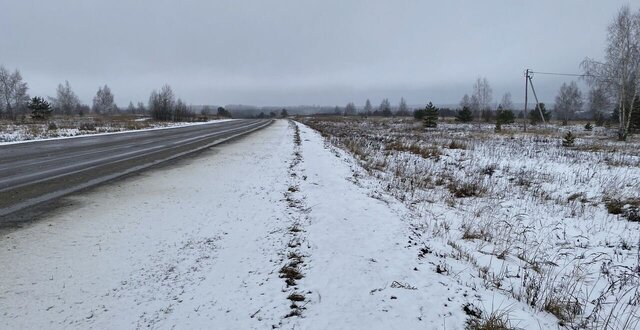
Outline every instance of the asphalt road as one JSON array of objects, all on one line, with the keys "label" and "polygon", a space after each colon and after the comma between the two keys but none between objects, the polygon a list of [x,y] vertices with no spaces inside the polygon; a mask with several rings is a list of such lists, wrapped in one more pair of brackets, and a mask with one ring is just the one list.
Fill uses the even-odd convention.
[{"label": "asphalt road", "polygon": [[272,123],[267,120],[235,120],[224,122],[155,130],[42,141],[4,145],[0,145],[0,222],[12,222],[11,215],[30,207],[35,206],[73,192],[197,151],[253,131]]}]

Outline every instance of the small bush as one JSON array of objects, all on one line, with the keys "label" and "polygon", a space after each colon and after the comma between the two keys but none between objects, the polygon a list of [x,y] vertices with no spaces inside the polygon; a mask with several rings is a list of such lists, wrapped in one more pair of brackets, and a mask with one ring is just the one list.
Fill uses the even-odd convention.
[{"label": "small bush", "polygon": [[572,298],[560,299],[556,297],[551,297],[546,300],[543,309],[548,312],[556,316],[560,322],[560,325],[564,325],[569,322],[572,322],[576,317],[582,313],[582,306],[577,300]]},{"label": "small bush", "polygon": [[58,127],[55,122],[50,122],[48,125],[48,130],[57,130],[58,128]]},{"label": "small bush", "polygon": [[467,147],[464,143],[456,141],[457,140],[453,140],[449,143],[448,148],[449,149],[463,149],[461,150],[467,149]]},{"label": "small bush", "polygon": [[507,312],[493,312],[485,317],[473,317],[467,321],[466,326],[466,330],[507,330],[516,329],[511,324]]},{"label": "small bush", "polygon": [[624,202],[618,199],[610,199],[612,200],[605,201],[605,205],[609,213],[614,215],[623,214]]},{"label": "small bush", "polygon": [[584,127],[585,131],[592,131],[593,129],[593,127],[591,123],[589,121]]},{"label": "small bush", "polygon": [[629,221],[636,222],[640,222],[640,208],[638,207],[633,206],[628,208],[628,209],[624,211],[623,216],[624,217]]},{"label": "small bush", "polygon": [[433,146],[422,146],[417,143],[413,143],[408,146],[400,142],[395,141],[386,145],[385,148],[387,150],[391,150],[401,152],[408,152],[413,154],[418,155],[425,159],[431,159],[438,160],[442,154],[438,148]]},{"label": "small bush", "polygon": [[486,241],[490,241],[491,237],[490,233],[483,229],[477,230],[473,230],[469,227],[465,227],[463,233],[462,238],[466,240],[473,240],[477,239]]},{"label": "small bush", "polygon": [[497,167],[495,164],[490,164],[492,165],[488,165],[482,169],[482,174],[486,175],[491,176],[494,174]]},{"label": "small bush", "polygon": [[483,194],[485,190],[479,182],[462,182],[464,183],[456,182],[451,182],[448,187],[449,190],[455,197],[460,198],[479,196]]},{"label": "small bush", "polygon": [[95,131],[96,129],[96,127],[94,123],[82,123],[79,128],[79,130],[88,131]]}]

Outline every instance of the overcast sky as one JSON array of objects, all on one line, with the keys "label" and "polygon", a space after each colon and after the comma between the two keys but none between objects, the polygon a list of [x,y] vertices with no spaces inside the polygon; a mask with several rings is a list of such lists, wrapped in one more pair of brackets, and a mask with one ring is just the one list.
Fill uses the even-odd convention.
[{"label": "overcast sky", "polygon": [[[494,90],[494,102],[510,90],[516,103],[524,99],[523,69],[576,73],[584,57],[602,58],[607,26],[620,7],[627,3],[636,11],[640,1],[617,0],[471,1],[372,1],[330,0],[314,1],[292,0],[167,1],[95,0],[0,0],[0,65],[21,71],[30,88],[30,95],[54,95],[57,84],[67,79],[82,101],[89,104],[99,85],[109,84],[120,107],[131,101],[147,101],[149,93],[167,83],[189,104],[207,104],[295,105],[300,104],[343,105],[350,100],[361,106],[368,97],[376,105],[385,96],[395,105],[403,95],[409,104],[436,103],[457,103],[465,93],[471,93],[475,77],[486,76]],[[538,75],[533,80],[543,100],[552,101],[560,84],[572,78]]]}]

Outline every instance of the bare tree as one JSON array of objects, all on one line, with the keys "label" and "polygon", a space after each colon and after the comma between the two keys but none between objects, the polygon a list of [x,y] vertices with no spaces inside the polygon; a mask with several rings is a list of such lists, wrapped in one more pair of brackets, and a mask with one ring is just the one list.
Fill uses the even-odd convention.
[{"label": "bare tree", "polygon": [[603,118],[604,118],[604,113],[609,111],[609,100],[605,92],[602,88],[596,86],[589,90],[588,97],[588,109],[589,113],[593,119],[597,122]]},{"label": "bare tree", "polygon": [[56,91],[56,98],[50,98],[51,103],[53,104],[54,110],[61,114],[70,115],[77,109],[80,104],[80,101],[76,94],[72,91],[71,87],[68,81],[65,81],[65,84],[59,84]]},{"label": "bare tree", "polygon": [[558,94],[555,99],[555,107],[554,109],[560,119],[561,117],[563,125],[567,125],[569,120],[572,119],[575,113],[581,110],[583,102],[582,101],[582,95],[575,81],[573,81],[569,84],[563,83],[560,89]]},{"label": "bare tree", "polygon": [[364,114],[369,116],[372,115],[373,109],[372,105],[369,99],[367,99],[363,110],[364,110]]},{"label": "bare tree", "polygon": [[92,111],[96,113],[108,114],[112,114],[116,112],[117,107],[115,105],[114,101],[114,97],[109,87],[105,83],[104,87],[99,87],[95,97],[93,99],[93,104]]},{"label": "bare tree", "polygon": [[479,117],[481,113],[480,108],[481,110],[481,106],[479,101],[476,95],[472,95],[470,98],[469,102],[470,106],[469,107],[471,110],[473,115],[477,117]]},{"label": "bare tree", "polygon": [[133,102],[130,101],[130,102],[127,108],[127,112],[130,114],[134,114],[136,113],[136,109],[133,103]]},{"label": "bare tree", "polygon": [[404,98],[402,97],[399,104],[397,114],[399,116],[409,116],[410,114],[407,104]]},{"label": "bare tree", "polygon": [[378,110],[382,115],[386,117],[390,117],[392,115],[390,101],[386,98],[382,100]]},{"label": "bare tree", "polygon": [[205,105],[201,110],[201,115],[206,116],[210,115],[212,113],[212,109],[211,106],[207,105]]},{"label": "bare tree", "polygon": [[503,110],[514,110],[514,106],[512,100],[512,96],[510,92],[505,92],[507,93],[503,94],[502,99],[500,105],[501,106]]},{"label": "bare tree", "polygon": [[158,93],[155,89],[150,95],[148,107],[150,112],[153,119],[158,120],[165,121],[169,121],[173,119],[173,113],[175,105],[175,97],[172,89],[169,85],[165,84]]},{"label": "bare tree", "polygon": [[29,101],[29,97],[27,93],[28,88],[26,82],[23,82],[20,72],[16,70],[11,74],[4,66],[0,66],[0,115],[3,115],[8,118],[15,119],[18,113],[24,113],[27,108],[27,104]]},{"label": "bare tree", "polygon": [[144,115],[146,112],[146,108],[143,102],[138,102],[137,105],[137,113],[142,114]]},{"label": "bare tree", "polygon": [[345,109],[345,113],[343,113],[347,116],[353,116],[357,114],[357,112],[355,104],[353,102],[349,102],[346,106]]},{"label": "bare tree", "polygon": [[178,99],[176,103],[175,104],[173,116],[173,120],[178,121],[188,121],[192,119],[194,115],[194,114],[191,110],[181,99]]},{"label": "bare tree", "polygon": [[473,109],[477,111],[477,115],[479,120],[480,118],[481,111],[487,111],[491,110],[492,94],[492,89],[487,79],[478,77],[476,81],[473,88],[474,90],[473,95],[477,103],[477,109]]},{"label": "bare tree", "polygon": [[627,140],[633,109],[633,101],[638,95],[640,87],[640,42],[640,10],[633,14],[628,6],[622,6],[614,20],[608,27],[607,43],[604,62],[602,62],[587,58],[582,62],[585,78],[592,87],[602,88],[617,105],[619,122],[618,131],[618,139],[622,141]]},{"label": "bare tree", "polygon": [[460,103],[460,108],[466,108],[464,107],[471,108],[471,100],[468,94],[465,94],[461,100]]}]

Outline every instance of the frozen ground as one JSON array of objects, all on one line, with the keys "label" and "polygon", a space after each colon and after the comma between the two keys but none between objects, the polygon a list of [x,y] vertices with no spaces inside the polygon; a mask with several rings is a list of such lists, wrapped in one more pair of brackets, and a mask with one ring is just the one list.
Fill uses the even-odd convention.
[{"label": "frozen ground", "polygon": [[31,225],[3,233],[0,248],[0,328],[93,328],[264,329],[268,328],[303,329],[462,329],[471,315],[508,317],[512,326],[528,329],[557,328],[558,318],[487,284],[476,266],[450,256],[452,246],[459,246],[459,254],[479,255],[457,235],[457,226],[446,235],[436,232],[457,224],[455,219],[444,221],[425,214],[442,216],[444,205],[425,203],[418,211],[400,200],[384,179],[370,176],[350,154],[329,144],[321,135],[306,126],[282,120],[237,142],[227,144],[171,167],[152,171],[67,199],[72,204]]},{"label": "frozen ground", "polygon": [[69,122],[65,120],[60,120],[57,125],[55,120],[48,123],[36,123],[22,124],[4,123],[0,122],[0,145],[9,144],[21,143],[40,140],[60,139],[90,135],[97,135],[114,134],[135,131],[141,131],[163,129],[186,126],[199,125],[216,122],[230,121],[234,119],[220,119],[203,122],[155,122],[136,119],[138,120],[119,120],[111,122],[96,122],[91,120],[84,122]]}]

